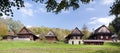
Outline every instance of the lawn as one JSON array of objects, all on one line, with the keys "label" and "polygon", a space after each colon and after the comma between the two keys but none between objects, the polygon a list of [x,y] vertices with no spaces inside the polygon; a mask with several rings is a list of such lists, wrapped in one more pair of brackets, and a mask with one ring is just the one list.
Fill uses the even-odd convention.
[{"label": "lawn", "polygon": [[61,42],[53,43],[47,43],[43,41],[0,41],[0,53],[120,53],[120,43],[106,43],[103,45],[75,45],[65,44]]}]

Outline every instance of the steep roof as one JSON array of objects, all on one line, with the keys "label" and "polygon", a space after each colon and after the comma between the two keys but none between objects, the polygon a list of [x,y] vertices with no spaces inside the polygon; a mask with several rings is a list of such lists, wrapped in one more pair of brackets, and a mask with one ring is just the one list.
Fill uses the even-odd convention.
[{"label": "steep roof", "polygon": [[111,31],[104,25],[100,26],[102,27],[97,28],[94,32],[95,33],[111,33]]},{"label": "steep roof", "polygon": [[70,33],[73,34],[82,34],[82,33],[77,27]]},{"label": "steep roof", "polygon": [[67,39],[68,39],[73,36],[83,36],[82,32],[76,27],[69,35],[64,38]]},{"label": "steep roof", "polygon": [[50,31],[49,31],[47,35],[44,36],[55,36],[55,34],[52,30]]},{"label": "steep roof", "polygon": [[31,31],[25,27],[23,27],[18,34],[33,34],[34,35],[32,31]]},{"label": "steep roof", "polygon": [[11,30],[9,30],[8,33],[8,35],[15,35],[15,33]]}]

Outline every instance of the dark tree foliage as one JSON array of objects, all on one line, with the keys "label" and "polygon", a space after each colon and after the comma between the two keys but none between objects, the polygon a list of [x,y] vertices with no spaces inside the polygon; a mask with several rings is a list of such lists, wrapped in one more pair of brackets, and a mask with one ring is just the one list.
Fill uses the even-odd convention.
[{"label": "dark tree foliage", "polygon": [[0,0],[0,14],[2,17],[3,13],[8,16],[10,15],[13,16],[12,7],[17,7],[18,10],[20,7],[24,7],[24,1],[22,0],[12,0],[14,1],[10,0]]},{"label": "dark tree foliage", "polygon": [[119,18],[115,18],[112,22],[111,25],[113,26],[114,30],[115,33],[118,34],[118,38],[120,39],[120,17],[117,17]]},{"label": "dark tree foliage", "polygon": [[115,15],[117,18],[119,14],[120,16],[120,0],[116,0],[110,8],[111,10],[110,11],[110,15]]},{"label": "dark tree foliage", "polygon": [[[58,0],[31,0],[34,2],[39,3],[37,2],[46,4],[47,13],[48,12],[53,12],[57,14],[58,13],[62,10],[62,9],[67,10],[71,7],[74,9],[72,10],[75,10],[79,8],[80,4],[80,2],[84,4],[86,4],[90,2],[91,1],[93,0],[61,0],[61,2],[58,2]],[[24,0],[0,0],[0,15],[2,16],[4,14],[8,16],[11,15],[9,16],[13,16],[13,14],[12,7],[16,7],[17,9],[21,9],[19,8],[24,7],[24,2],[27,2]],[[28,1],[29,0],[27,0],[27,1]]]}]

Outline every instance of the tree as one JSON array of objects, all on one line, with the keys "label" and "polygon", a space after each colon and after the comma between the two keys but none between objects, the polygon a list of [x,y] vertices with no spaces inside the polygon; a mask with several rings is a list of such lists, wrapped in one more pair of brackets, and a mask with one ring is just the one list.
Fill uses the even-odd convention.
[{"label": "tree", "polygon": [[112,10],[108,11],[110,12],[110,15],[115,15],[117,19],[119,14],[120,16],[120,0],[115,0],[115,2],[113,4],[110,8]]},{"label": "tree", "polygon": [[82,32],[84,34],[83,39],[87,39],[89,37],[90,33],[88,30],[86,25],[83,25]]},{"label": "tree", "polygon": [[16,35],[23,26],[25,26],[19,21],[20,20],[16,21],[11,18],[3,19],[5,18],[0,18],[1,21],[5,24],[12,30],[13,30],[13,31]]},{"label": "tree", "polygon": [[2,36],[7,35],[8,31],[8,26],[6,25],[2,22],[1,21],[0,19],[0,30],[1,28],[0,33],[0,40]]},{"label": "tree", "polygon": [[[118,37],[120,40],[120,17],[116,18],[112,21],[111,26],[114,27],[110,29],[115,29],[113,30],[117,35],[118,33]],[[109,24],[109,26],[110,26],[110,25]]]},{"label": "tree", "polygon": [[115,33],[115,30],[111,22],[108,27],[110,30],[110,31]]},{"label": "tree", "polygon": [[[57,13],[61,11],[62,9],[67,10],[71,7],[72,7],[74,11],[76,9],[79,8],[80,4],[80,1],[84,4],[86,4],[90,2],[91,1],[93,0],[62,0],[59,2],[57,1],[59,0],[32,0],[32,1],[46,4],[47,13],[48,12],[53,12]],[[9,16],[9,15],[13,16],[12,7],[16,7],[18,9],[22,8],[20,7],[25,7],[24,2],[26,1],[22,0],[0,0],[0,15],[3,15],[4,12],[4,14]]]},{"label": "tree", "polygon": [[111,30],[111,31],[115,32],[118,36],[118,39],[120,39],[120,16],[119,18],[120,12],[120,0],[115,0],[115,1],[111,7],[110,6],[111,11],[110,9],[110,15],[115,15],[117,17],[111,22],[113,23],[109,24],[109,26]]},{"label": "tree", "polygon": [[55,28],[43,27],[30,27],[29,29],[35,33],[37,36],[39,34],[42,39],[44,39],[44,37],[51,29],[53,31],[58,38],[60,40],[64,40],[64,39],[70,32],[70,30],[65,29]]}]

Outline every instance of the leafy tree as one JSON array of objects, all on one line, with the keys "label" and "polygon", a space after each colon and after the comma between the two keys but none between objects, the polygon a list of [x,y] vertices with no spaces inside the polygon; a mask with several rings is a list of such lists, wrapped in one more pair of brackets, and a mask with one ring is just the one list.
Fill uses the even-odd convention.
[{"label": "leafy tree", "polygon": [[115,30],[111,22],[108,27],[109,28],[111,32],[115,32]]},{"label": "leafy tree", "polygon": [[117,34],[118,34],[118,38],[120,39],[120,17],[117,18],[116,18],[112,21],[111,25],[108,25],[113,27],[114,28],[110,28]]},{"label": "leafy tree", "polygon": [[[86,4],[90,2],[91,1],[93,0],[61,0],[59,3],[58,0],[32,0],[32,1],[46,4],[47,13],[48,12],[53,12],[57,13],[61,11],[63,9],[67,10],[68,9],[71,7],[72,7],[74,11],[76,9],[79,8],[80,4],[81,1],[83,4]],[[9,15],[13,16],[13,14],[12,7],[16,7],[18,9],[22,8],[20,7],[25,7],[24,2],[27,2],[23,0],[0,0],[0,15],[3,15],[4,12],[4,14],[9,16]]]},{"label": "leafy tree", "polygon": [[6,25],[2,22],[1,21],[0,19],[0,30],[1,28],[0,33],[0,40],[2,36],[7,35],[8,31],[8,26]]},{"label": "leafy tree", "polygon": [[11,18],[3,19],[5,18],[0,18],[1,21],[5,24],[12,30],[14,31],[12,32],[15,32],[16,35],[23,26],[25,26],[19,21],[20,20],[16,21]]},{"label": "leafy tree", "polygon": [[84,34],[83,39],[87,39],[89,37],[90,33],[88,30],[87,26],[85,25],[83,25],[82,32]]},{"label": "leafy tree", "polygon": [[115,15],[117,17],[112,21],[113,22],[109,24],[109,29],[110,27],[111,31],[116,32],[114,33],[118,34],[118,38],[120,39],[120,16],[119,18],[120,12],[120,0],[115,0],[115,1],[111,7],[109,8],[111,8],[110,13],[110,15]]},{"label": "leafy tree", "polygon": [[110,6],[111,11],[110,9],[110,15],[115,15],[117,19],[119,14],[120,16],[120,0],[115,0],[115,1],[111,7]]},{"label": "leafy tree", "polygon": [[51,29],[53,31],[58,38],[60,40],[64,40],[65,36],[67,36],[70,32],[70,30],[62,29],[58,28],[54,28],[44,27],[30,27],[32,28],[28,28],[35,33],[37,36],[39,34],[42,39],[44,39],[44,37]]}]

